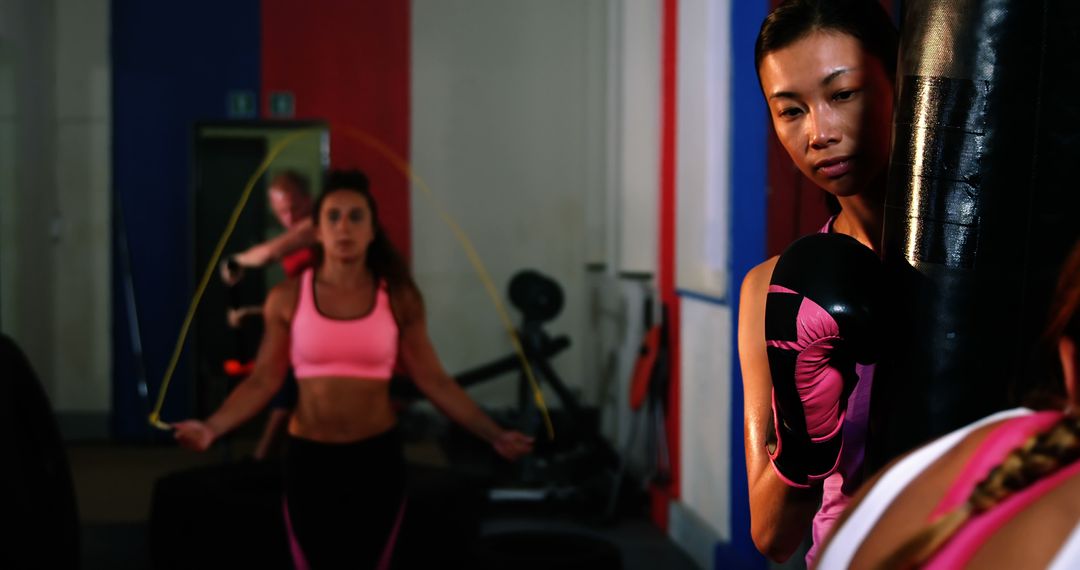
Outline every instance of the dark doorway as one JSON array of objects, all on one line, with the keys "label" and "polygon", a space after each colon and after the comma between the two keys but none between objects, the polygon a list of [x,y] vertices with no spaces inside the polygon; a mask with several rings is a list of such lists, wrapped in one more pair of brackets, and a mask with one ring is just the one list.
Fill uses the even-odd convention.
[{"label": "dark doorway", "polygon": [[[256,171],[266,155],[268,142],[263,138],[222,138],[198,137],[196,141],[193,207],[193,272],[197,279],[201,278],[224,230],[250,178]],[[215,270],[206,289],[193,325],[191,351],[196,399],[196,414],[202,418],[221,402],[229,387],[223,364],[226,359],[248,360],[254,355],[259,339],[258,321],[250,319],[242,329],[230,329],[226,322],[226,309],[231,306],[261,305],[266,293],[264,279],[245,279],[230,289],[223,285]],[[265,176],[257,182],[224,250],[224,255],[245,249],[263,240],[265,235],[266,203]]]},{"label": "dark doorway", "polygon": [[[285,232],[268,207],[267,188],[276,175],[289,171],[309,180],[311,194],[316,194],[328,164],[329,138],[327,124],[317,121],[233,121],[200,123],[195,126],[191,196],[193,292],[203,274],[248,182],[271,151],[275,156],[256,183],[221,256],[222,260]],[[231,287],[225,285],[215,267],[197,312],[189,341],[193,409],[196,417],[204,417],[215,410],[245,373],[226,374],[225,364],[228,359],[241,366],[254,360],[262,335],[262,318],[245,318],[240,329],[229,328],[225,311],[231,307],[261,307],[269,290],[286,277],[280,264],[272,262],[260,269],[247,269],[239,283]]]}]

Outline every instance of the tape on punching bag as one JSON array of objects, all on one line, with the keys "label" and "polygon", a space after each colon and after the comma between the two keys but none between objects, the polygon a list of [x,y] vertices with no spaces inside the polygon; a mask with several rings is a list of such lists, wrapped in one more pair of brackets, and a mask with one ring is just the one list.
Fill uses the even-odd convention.
[{"label": "tape on punching bag", "polygon": [[874,382],[869,460],[873,468],[927,440],[1013,403],[1023,384],[1039,327],[1044,323],[1054,275],[1077,234],[1080,191],[1076,192],[1080,109],[1075,96],[1080,69],[1074,54],[1080,6],[1067,0],[907,0],[903,9],[893,144],[885,209],[883,251],[893,309],[891,335]]}]

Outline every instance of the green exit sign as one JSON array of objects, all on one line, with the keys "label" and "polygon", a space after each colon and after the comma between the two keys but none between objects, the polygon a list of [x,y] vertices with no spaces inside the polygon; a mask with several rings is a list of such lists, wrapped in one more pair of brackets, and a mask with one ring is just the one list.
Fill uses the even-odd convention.
[{"label": "green exit sign", "polygon": [[294,97],[292,93],[288,91],[283,91],[279,92],[271,92],[269,96],[269,113],[271,117],[278,118],[293,118],[295,114],[295,110]]},{"label": "green exit sign", "polygon": [[234,119],[250,119],[256,117],[256,97],[254,91],[248,90],[233,90],[228,92],[227,97],[227,117]]}]

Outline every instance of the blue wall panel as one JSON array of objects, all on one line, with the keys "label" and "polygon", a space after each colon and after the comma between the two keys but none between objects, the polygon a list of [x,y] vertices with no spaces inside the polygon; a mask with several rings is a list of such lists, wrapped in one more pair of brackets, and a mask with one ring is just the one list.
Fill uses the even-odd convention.
[{"label": "blue wall panel", "polygon": [[[732,0],[731,35],[732,46],[731,109],[732,124],[731,197],[730,285],[733,322],[732,330],[737,331],[739,296],[742,279],[752,267],[764,260],[766,248],[766,138],[768,117],[754,66],[753,51],[757,33],[769,9],[767,0]],[[750,533],[750,518],[743,435],[743,396],[741,372],[738,358],[732,358],[731,470],[731,523],[732,543],[717,545],[715,568],[767,568],[765,560],[754,547]],[[738,355],[737,335],[732,335],[732,354]]]},{"label": "blue wall panel", "polygon": [[[112,165],[114,198],[123,211],[131,258],[136,302],[141,326],[152,404],[193,291],[194,279],[190,248],[190,174],[193,125],[197,121],[227,119],[229,91],[250,90],[257,103],[260,86],[260,0],[190,0],[182,3],[129,0],[114,0],[111,7],[112,111],[113,126]],[[122,295],[121,263],[114,263],[113,366],[113,427],[115,436],[126,439],[145,438],[148,434],[144,404],[137,392],[136,368]],[[167,420],[179,420],[191,414],[191,389],[186,364],[175,375],[162,416]],[[119,255],[114,239],[114,260]]]}]

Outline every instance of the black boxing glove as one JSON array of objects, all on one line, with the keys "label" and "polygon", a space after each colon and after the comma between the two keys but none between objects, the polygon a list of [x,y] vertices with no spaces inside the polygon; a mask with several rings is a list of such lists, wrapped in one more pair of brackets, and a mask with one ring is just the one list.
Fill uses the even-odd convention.
[{"label": "black boxing glove", "polygon": [[774,269],[766,301],[765,324],[766,345],[773,387],[772,402],[774,420],[767,438],[767,450],[775,471],[788,484],[795,487],[809,487],[819,483],[837,470],[843,446],[842,430],[848,397],[857,383],[856,363],[870,364],[876,361],[879,340],[878,323],[881,276],[880,262],[876,254],[853,238],[842,234],[811,234],[792,243],[780,257]]}]

